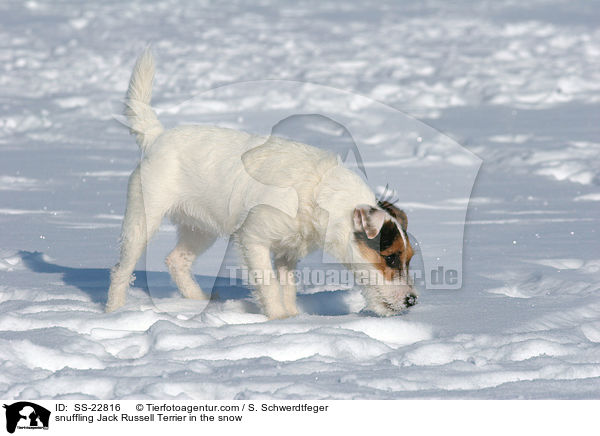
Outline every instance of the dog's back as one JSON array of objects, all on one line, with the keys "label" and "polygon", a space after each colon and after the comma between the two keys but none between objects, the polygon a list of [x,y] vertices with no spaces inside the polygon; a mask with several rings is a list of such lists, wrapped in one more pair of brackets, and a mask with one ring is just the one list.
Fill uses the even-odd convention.
[{"label": "dog's back", "polygon": [[163,132],[147,150],[140,166],[143,178],[154,185],[157,179],[162,179],[156,188],[170,192],[172,203],[170,214],[173,221],[198,220],[222,235],[231,234],[240,226],[251,208],[262,203],[270,205],[292,217],[307,208],[314,208],[313,191],[325,172],[338,164],[337,157],[329,152],[304,144],[273,136],[264,137],[230,129],[213,126],[182,126]]}]

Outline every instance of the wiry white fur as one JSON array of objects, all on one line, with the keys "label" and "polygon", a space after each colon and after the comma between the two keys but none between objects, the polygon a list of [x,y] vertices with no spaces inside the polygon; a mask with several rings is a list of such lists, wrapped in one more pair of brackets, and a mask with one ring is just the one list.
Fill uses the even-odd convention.
[{"label": "wiry white fur", "polygon": [[136,142],[144,152],[164,130],[164,129],[150,105],[152,93],[152,86],[154,78],[154,59],[148,47],[138,59],[133,70],[130,80],[125,102],[125,114],[132,133],[136,134]]},{"label": "wiry white fur", "polygon": [[[375,195],[355,173],[343,167],[335,155],[317,148],[276,137],[265,138],[234,130],[209,126],[186,126],[164,131],[149,106],[154,65],[150,51],[145,51],[137,62],[129,86],[126,114],[137,137],[137,142],[145,153],[142,160],[129,179],[126,211],[123,224],[120,262],[113,268],[106,310],[111,311],[123,305],[133,270],[149,239],[157,229],[163,217],[167,214],[179,228],[179,242],[167,259],[169,270],[182,294],[188,298],[203,299],[208,298],[194,280],[189,268],[197,255],[210,247],[218,236],[233,236],[250,271],[266,272],[275,269],[281,279],[294,269],[298,260],[319,246],[352,269],[374,268],[362,256],[354,240],[353,212],[356,206],[363,203],[377,208]],[[256,294],[268,318],[280,318],[297,314],[295,286],[271,281],[256,286]],[[365,295],[371,309],[382,315],[388,315],[402,309],[404,299],[412,290],[405,278],[401,284],[365,287]],[[278,195],[276,207],[266,204],[250,205],[246,199],[272,196],[287,186],[294,195]]]}]

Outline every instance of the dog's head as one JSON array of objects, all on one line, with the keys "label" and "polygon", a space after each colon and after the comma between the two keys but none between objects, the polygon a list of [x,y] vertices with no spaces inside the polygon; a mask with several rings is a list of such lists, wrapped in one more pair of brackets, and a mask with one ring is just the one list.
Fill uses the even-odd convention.
[{"label": "dog's head", "polygon": [[[366,205],[359,205],[354,209],[353,222],[354,235],[353,242],[354,259],[359,259],[351,266],[356,275],[360,270],[360,277],[359,282],[363,288],[363,293],[367,301],[369,309],[380,315],[385,316],[393,315],[415,304],[417,297],[408,273],[409,265],[413,252],[406,230],[408,221],[406,214],[391,203],[384,201],[379,201],[377,207]],[[364,274],[365,269],[369,274]]]}]

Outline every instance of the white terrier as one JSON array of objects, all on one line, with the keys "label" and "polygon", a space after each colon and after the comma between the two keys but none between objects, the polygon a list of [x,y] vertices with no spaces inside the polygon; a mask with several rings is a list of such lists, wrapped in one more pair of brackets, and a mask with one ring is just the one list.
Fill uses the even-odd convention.
[{"label": "white terrier", "polygon": [[[278,280],[257,282],[255,293],[267,317],[273,319],[297,315],[295,286],[289,278],[299,259],[320,247],[347,267],[361,284],[368,308],[380,316],[393,315],[416,303],[416,296],[407,272],[413,252],[406,232],[407,220],[405,213],[386,201],[378,201],[372,191],[356,173],[342,166],[336,155],[314,147],[276,137],[266,138],[216,126],[184,126],[165,131],[150,105],[155,61],[147,49],[138,59],[132,74],[126,99],[125,115],[144,156],[129,178],[126,211],[123,224],[120,261],[112,270],[106,310],[113,311],[124,305],[133,270],[148,242],[166,214],[178,227],[178,243],[166,260],[171,275],[182,294],[187,298],[208,299],[193,277],[190,269],[196,257],[211,246],[218,236],[233,236],[252,277],[268,277],[276,271]],[[276,195],[290,188],[294,195]],[[253,199],[255,207],[248,208],[248,198]]]}]

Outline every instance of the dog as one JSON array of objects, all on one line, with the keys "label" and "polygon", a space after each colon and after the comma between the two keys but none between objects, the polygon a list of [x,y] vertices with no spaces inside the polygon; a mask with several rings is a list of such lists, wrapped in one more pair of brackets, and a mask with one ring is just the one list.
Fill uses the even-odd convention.
[{"label": "dog", "polygon": [[[300,258],[321,247],[357,276],[369,310],[380,316],[394,315],[415,304],[417,298],[408,270],[413,251],[407,232],[407,215],[390,202],[378,200],[373,192],[356,173],[344,167],[336,155],[318,148],[277,137],[266,138],[235,130],[212,126],[183,126],[165,130],[150,105],[154,75],[154,58],[148,49],[139,56],[132,73],[126,97],[124,114],[131,131],[144,156],[129,178],[126,209],[122,227],[120,260],[112,269],[106,311],[113,311],[123,306],[135,265],[164,217],[168,216],[178,229],[178,243],[165,260],[171,276],[184,297],[203,300],[208,298],[193,278],[191,267],[196,257],[211,246],[218,237],[233,237],[249,272],[256,277],[276,276],[278,281],[258,280],[253,292],[268,319],[279,319],[297,315],[296,288],[289,278]],[[269,186],[283,189],[275,199],[281,207],[272,207],[273,190],[266,192]],[[258,199],[256,206],[248,210],[247,198]]]}]

